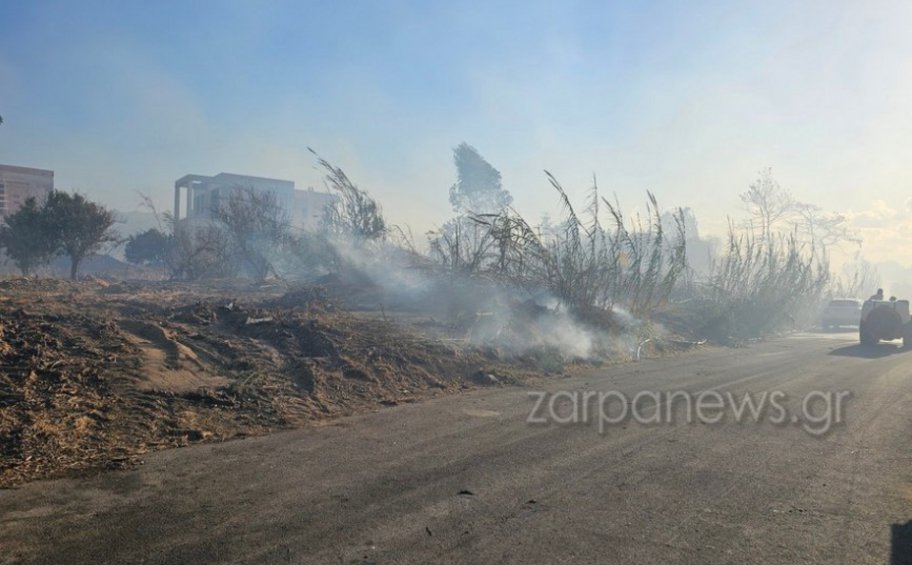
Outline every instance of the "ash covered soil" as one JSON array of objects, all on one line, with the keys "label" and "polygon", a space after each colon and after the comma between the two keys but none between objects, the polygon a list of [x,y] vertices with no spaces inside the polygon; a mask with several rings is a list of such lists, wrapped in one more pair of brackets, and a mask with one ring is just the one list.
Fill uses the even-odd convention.
[{"label": "ash covered soil", "polygon": [[225,283],[217,287],[188,284],[10,279],[0,281],[0,488],[31,480],[128,467],[141,463],[143,453],[200,442],[215,442],[314,424],[333,417],[426,398],[484,384],[521,380],[532,367],[502,363],[494,351],[475,348],[377,316],[355,315],[340,307],[318,286],[254,288],[248,284]]}]

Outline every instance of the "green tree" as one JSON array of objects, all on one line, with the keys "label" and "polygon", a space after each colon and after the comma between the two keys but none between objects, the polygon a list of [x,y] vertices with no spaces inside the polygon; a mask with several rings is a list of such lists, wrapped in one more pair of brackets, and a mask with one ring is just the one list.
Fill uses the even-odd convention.
[{"label": "green tree", "polygon": [[55,228],[61,254],[69,256],[71,263],[70,278],[76,280],[79,267],[85,257],[99,250],[103,244],[117,241],[117,234],[112,228],[117,219],[114,212],[100,204],[90,201],[81,194],[56,191],[50,193],[44,207],[47,222]]},{"label": "green tree", "polygon": [[501,183],[501,174],[483,158],[475,148],[464,142],[454,149],[454,161],[457,171],[457,183],[450,188],[450,201],[457,213],[496,214],[503,212],[512,202],[512,197],[509,192],[503,189]]},{"label": "green tree", "polygon": [[156,228],[152,228],[140,233],[129,236],[125,246],[125,257],[130,263],[146,265],[159,265],[165,262],[173,246],[173,236],[164,233]]},{"label": "green tree", "polygon": [[46,264],[56,255],[59,248],[58,232],[48,220],[43,207],[39,205],[35,198],[29,197],[18,211],[6,217],[4,226],[0,226],[0,245],[7,255],[26,277],[30,275],[36,267]]}]

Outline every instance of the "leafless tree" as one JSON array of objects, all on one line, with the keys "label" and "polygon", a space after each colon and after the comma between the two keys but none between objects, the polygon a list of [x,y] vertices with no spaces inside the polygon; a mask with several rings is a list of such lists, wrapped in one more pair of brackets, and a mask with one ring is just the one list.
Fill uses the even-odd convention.
[{"label": "leafless tree", "polygon": [[759,229],[763,242],[769,245],[773,239],[773,231],[776,226],[792,217],[796,212],[796,202],[790,192],[780,186],[773,176],[771,168],[767,168],[760,171],[758,179],[749,185],[749,190],[739,195],[752,217],[752,225]]},{"label": "leafless tree", "polygon": [[859,251],[852,261],[843,266],[841,275],[835,278],[831,291],[832,296],[852,298],[864,297],[872,289],[881,287],[881,277],[876,267],[868,261],[862,258]]},{"label": "leafless tree", "polygon": [[830,247],[848,243],[860,245],[862,241],[856,232],[850,229],[847,218],[841,214],[824,212],[821,207],[812,204],[798,203],[795,206],[796,214],[795,226],[800,236],[815,248],[825,250]]},{"label": "leafless tree", "polygon": [[[165,259],[172,280],[196,280],[210,278],[220,278],[236,276],[237,271],[236,256],[225,230],[221,226],[211,225],[188,229],[171,230],[172,243]],[[168,215],[169,224],[173,226],[172,218]]]},{"label": "leafless tree", "polygon": [[291,227],[287,213],[274,192],[257,190],[250,188],[241,188],[231,192],[226,200],[220,203],[213,212],[218,222],[225,232],[238,262],[258,281],[263,281],[271,274],[276,274],[274,264],[280,251],[289,239]]}]

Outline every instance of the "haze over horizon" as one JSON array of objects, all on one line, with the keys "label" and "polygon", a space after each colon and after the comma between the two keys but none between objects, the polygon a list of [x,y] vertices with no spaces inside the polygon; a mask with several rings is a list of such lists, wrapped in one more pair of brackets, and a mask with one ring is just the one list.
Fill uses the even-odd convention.
[{"label": "haze over horizon", "polygon": [[552,171],[579,201],[596,173],[605,195],[615,191],[627,210],[643,206],[646,189],[655,192],[663,208],[693,207],[704,233],[721,234],[728,216],[743,214],[738,197],[766,166],[797,198],[846,215],[863,238],[866,258],[912,266],[908,237],[912,230],[912,146],[905,137],[912,124],[907,105],[912,96],[912,4],[899,2],[643,3],[611,6],[594,2],[548,2],[443,4],[414,2],[354,3],[237,2],[137,5],[108,2],[51,2],[7,3],[0,27],[0,163],[55,169],[58,188],[76,188],[123,211],[136,210],[139,191],[150,194],[163,209],[169,208],[173,181],[184,174],[230,172],[294,180],[299,188],[320,187],[321,175],[307,149],[311,146],[379,200],[391,222],[409,224],[417,235],[442,223],[451,215],[447,192],[455,177],[451,148],[466,140],[500,171],[519,211],[533,219],[558,210],[558,201],[541,170]]}]

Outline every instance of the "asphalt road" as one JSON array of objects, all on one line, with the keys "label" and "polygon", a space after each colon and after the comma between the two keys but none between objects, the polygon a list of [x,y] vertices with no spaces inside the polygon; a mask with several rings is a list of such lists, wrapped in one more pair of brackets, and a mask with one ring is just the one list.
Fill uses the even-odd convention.
[{"label": "asphalt road", "polygon": [[[105,473],[92,478],[39,482],[0,492],[0,562],[169,563],[224,562],[331,563],[911,563],[912,554],[912,355],[887,344],[869,352],[854,345],[852,334],[800,335],[739,349],[714,349],[628,365],[603,368],[589,375],[545,380],[522,387],[487,389],[334,421],[330,425],[260,438],[156,453],[135,471]],[[561,394],[558,417],[569,417],[574,393],[617,391],[626,395],[676,390],[739,395],[782,392],[790,409],[785,424],[768,421],[783,414],[774,410],[739,422],[728,407],[720,423],[686,422],[686,403],[678,404],[673,422],[640,423],[631,419],[600,427],[597,416],[576,424],[527,423],[537,391]],[[813,391],[824,393],[852,392],[841,406],[842,421],[818,436],[808,432],[800,401]],[[618,416],[619,396],[608,396],[608,416]],[[818,395],[810,413],[821,417],[826,406]],[[649,398],[639,404],[641,416],[649,412]]]}]

